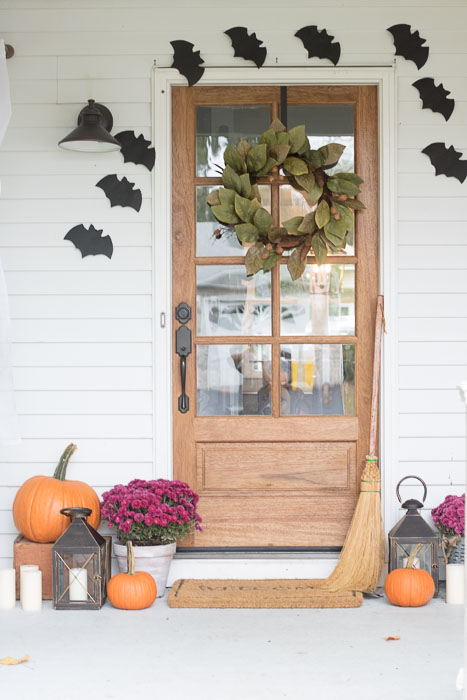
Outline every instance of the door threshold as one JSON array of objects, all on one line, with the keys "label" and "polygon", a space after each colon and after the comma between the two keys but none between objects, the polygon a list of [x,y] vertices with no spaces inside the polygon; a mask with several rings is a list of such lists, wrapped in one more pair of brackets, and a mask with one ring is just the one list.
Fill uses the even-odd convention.
[{"label": "door threshold", "polygon": [[239,559],[258,560],[263,559],[284,560],[293,559],[297,560],[310,559],[334,559],[338,558],[341,550],[340,546],[335,548],[247,548],[243,549],[233,548],[214,549],[200,548],[189,548],[177,550],[174,559],[211,560],[232,560]]}]

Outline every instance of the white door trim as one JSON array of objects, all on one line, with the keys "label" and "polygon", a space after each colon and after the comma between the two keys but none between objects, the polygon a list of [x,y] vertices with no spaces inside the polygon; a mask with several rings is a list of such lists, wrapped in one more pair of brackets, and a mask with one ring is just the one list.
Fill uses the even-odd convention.
[{"label": "white door trim", "polygon": [[[397,464],[397,417],[398,413],[397,370],[397,317],[396,310],[397,258],[395,230],[396,202],[396,120],[395,67],[344,67],[340,68],[287,67],[279,68],[207,68],[198,85],[222,85],[371,84],[378,85],[380,197],[379,210],[380,232],[380,292],[384,294],[387,332],[384,341],[381,382],[380,421],[380,462],[382,470],[383,516],[387,530],[397,517],[397,508],[394,502],[395,482],[392,467]],[[154,67],[153,128],[156,161],[154,175],[153,218],[153,297],[154,389],[154,473],[157,478],[172,478],[172,423],[171,340],[172,332],[171,270],[171,86],[186,85],[186,80],[174,69]],[[165,318],[165,326],[161,326],[161,318]]]}]

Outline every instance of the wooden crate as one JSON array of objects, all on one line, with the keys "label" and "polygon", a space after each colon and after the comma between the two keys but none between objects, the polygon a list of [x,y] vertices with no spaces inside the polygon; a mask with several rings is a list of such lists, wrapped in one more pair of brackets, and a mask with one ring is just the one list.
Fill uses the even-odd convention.
[{"label": "wooden crate", "polygon": [[[14,540],[14,567],[16,570],[16,598],[19,599],[20,574],[20,566],[24,564],[36,564],[42,572],[42,597],[45,601],[53,599],[52,564],[52,548],[54,543],[38,543],[32,542],[20,535]],[[106,542],[106,577],[107,583],[111,575],[111,544],[112,540],[111,536],[103,536]]]}]

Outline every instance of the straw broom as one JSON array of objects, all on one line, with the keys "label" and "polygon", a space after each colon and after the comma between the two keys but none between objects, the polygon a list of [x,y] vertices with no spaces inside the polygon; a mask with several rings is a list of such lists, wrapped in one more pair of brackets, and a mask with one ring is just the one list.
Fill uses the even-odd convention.
[{"label": "straw broom", "polygon": [[382,336],[384,322],[383,307],[383,295],[377,297],[377,308],[375,334],[369,453],[366,459],[366,463],[361,476],[360,494],[338,564],[331,575],[323,582],[322,587],[331,591],[352,590],[371,593],[375,592],[384,564],[385,543],[381,515],[381,482],[376,451],[377,420]]}]

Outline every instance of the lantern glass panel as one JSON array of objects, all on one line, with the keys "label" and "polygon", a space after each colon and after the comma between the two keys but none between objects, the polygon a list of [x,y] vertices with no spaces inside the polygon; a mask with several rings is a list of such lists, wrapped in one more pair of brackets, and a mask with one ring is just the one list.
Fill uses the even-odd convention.
[{"label": "lantern glass panel", "polygon": [[[425,543],[416,555],[414,561],[414,568],[423,569],[432,575],[432,550],[433,548],[431,543]],[[396,542],[396,559],[394,568],[407,568],[408,559],[418,544]]]}]

